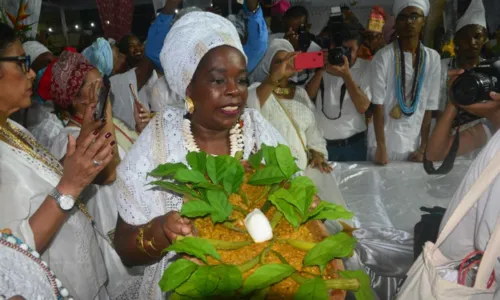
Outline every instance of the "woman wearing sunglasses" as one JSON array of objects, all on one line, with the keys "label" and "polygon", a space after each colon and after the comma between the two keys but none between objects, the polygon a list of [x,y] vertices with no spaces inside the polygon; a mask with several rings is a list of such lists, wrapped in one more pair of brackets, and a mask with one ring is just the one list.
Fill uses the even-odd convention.
[{"label": "woman wearing sunglasses", "polygon": [[[14,31],[6,25],[0,23],[0,92],[0,180],[0,228],[10,228],[13,234],[23,241],[26,245],[40,253],[43,261],[49,261],[55,274],[66,284],[70,295],[77,299],[109,299],[105,286],[107,275],[92,225],[78,200],[80,194],[108,164],[113,159],[111,139],[106,138],[109,132],[101,129],[104,121],[94,121],[93,114],[96,106],[89,106],[84,117],[84,126],[77,140],[70,136],[66,155],[60,162],[39,145],[25,128],[8,118],[11,114],[30,105],[35,74],[30,68],[30,59],[26,56],[21,44]],[[6,291],[0,289],[0,294],[11,294],[11,290],[27,299],[37,299],[38,294],[35,287],[30,288],[30,281],[17,282],[6,287]],[[10,271],[11,276],[17,274]]]}]

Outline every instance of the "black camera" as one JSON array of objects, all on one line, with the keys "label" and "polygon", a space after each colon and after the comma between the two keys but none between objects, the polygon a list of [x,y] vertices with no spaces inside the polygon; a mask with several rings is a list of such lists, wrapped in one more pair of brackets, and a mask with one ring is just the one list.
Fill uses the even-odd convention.
[{"label": "black camera", "polygon": [[500,92],[500,59],[493,60],[482,61],[477,67],[467,70],[456,79],[451,88],[452,98],[455,103],[464,106],[470,105],[490,99],[489,93],[494,92]]},{"label": "black camera", "polygon": [[298,36],[299,48],[301,52],[307,52],[310,46],[312,41],[309,33],[306,28],[306,26],[305,24],[301,24],[298,30]]},{"label": "black camera", "polygon": [[330,17],[328,23],[328,29],[330,36],[331,41],[335,47],[329,49],[328,54],[328,62],[332,65],[342,66],[344,63],[344,55],[348,58],[350,65],[351,63],[351,48],[346,47],[342,46],[344,40],[342,32],[344,23],[341,7],[337,6],[338,7],[332,7]]}]

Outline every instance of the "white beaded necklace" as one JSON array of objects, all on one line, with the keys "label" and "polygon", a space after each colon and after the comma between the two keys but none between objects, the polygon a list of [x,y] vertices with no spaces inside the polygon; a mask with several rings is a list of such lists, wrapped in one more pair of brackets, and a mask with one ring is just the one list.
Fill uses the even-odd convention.
[{"label": "white beaded necklace", "polygon": [[[229,138],[230,142],[230,155],[234,157],[237,153],[244,150],[243,127],[242,122],[238,121],[229,132],[230,134]],[[194,138],[191,128],[191,122],[188,118],[183,119],[183,124],[182,128],[185,144],[186,149],[190,152],[199,152],[201,151]]]}]

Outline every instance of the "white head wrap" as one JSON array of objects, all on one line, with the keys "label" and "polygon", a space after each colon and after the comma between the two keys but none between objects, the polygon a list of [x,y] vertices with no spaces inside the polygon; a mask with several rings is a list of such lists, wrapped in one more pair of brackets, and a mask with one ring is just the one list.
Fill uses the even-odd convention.
[{"label": "white head wrap", "polygon": [[457,24],[456,31],[457,32],[462,28],[468,25],[479,25],[485,28],[487,27],[486,23],[485,10],[482,0],[472,0],[467,10],[462,17],[458,20]]},{"label": "white head wrap", "polygon": [[29,41],[27,42],[26,42],[22,45],[26,55],[30,56],[31,62],[33,62],[42,54],[47,52],[51,52],[49,49],[40,43],[36,41]]},{"label": "white head wrap", "polygon": [[274,39],[269,46],[264,57],[258,65],[251,75],[251,82],[263,82],[269,74],[271,66],[272,61],[277,52],[280,51],[294,52],[295,51],[293,47],[289,41],[285,39]]},{"label": "white head wrap", "polygon": [[169,32],[165,40],[163,48],[160,55],[160,61],[165,73],[165,77],[171,90],[180,96],[185,99],[186,95],[186,91],[201,60],[210,50],[220,46],[226,45],[236,48],[244,55],[244,51],[238,34],[234,26],[226,19],[218,15],[207,12],[191,12],[184,16],[175,23]]},{"label": "white head wrap", "polygon": [[429,0],[395,0],[394,4],[393,5],[393,12],[394,16],[397,16],[404,9],[411,6],[416,7],[422,9],[424,16],[428,16],[430,8],[430,5]]}]

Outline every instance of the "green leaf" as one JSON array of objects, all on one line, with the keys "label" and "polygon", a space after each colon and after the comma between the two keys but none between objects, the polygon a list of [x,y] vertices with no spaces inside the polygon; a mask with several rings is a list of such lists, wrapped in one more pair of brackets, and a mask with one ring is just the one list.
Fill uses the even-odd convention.
[{"label": "green leaf", "polygon": [[166,164],[162,164],[160,165],[149,173],[148,172],[148,176],[157,177],[155,178],[170,177],[178,171],[176,170],[183,169],[187,169],[186,165],[182,163],[168,163]]},{"label": "green leaf", "polygon": [[209,214],[216,212],[216,210],[208,203],[204,201],[198,200],[191,200],[183,204],[180,214],[189,218],[203,217]]},{"label": "green leaf", "polygon": [[364,272],[360,270],[355,270],[357,271],[339,271],[339,274],[344,278],[352,279],[354,278],[358,279],[360,283],[360,287],[358,291],[356,292],[355,293],[356,300],[371,300],[375,299],[375,294],[374,296],[373,291],[371,288],[371,281],[369,276]]},{"label": "green leaf", "polygon": [[255,172],[251,177],[248,182],[249,184],[254,185],[268,185],[272,184],[279,183],[286,179],[286,178],[279,167],[275,165],[268,165],[263,168]]},{"label": "green leaf", "polygon": [[266,287],[266,288],[254,291],[254,292],[251,297],[250,300],[266,300],[268,293],[270,288],[268,287]]},{"label": "green leaf", "polygon": [[200,266],[196,271],[191,277],[190,280],[192,280],[196,283],[196,287],[201,295],[206,297],[213,295],[220,281],[220,277],[218,275],[214,270],[213,266]]},{"label": "green leaf", "polygon": [[[215,158],[217,174],[217,181],[219,182],[225,177],[227,172],[231,169],[232,166],[235,166],[235,162],[233,161],[233,157],[226,155],[222,155],[224,156],[218,156]],[[241,164],[238,162],[236,162],[236,164]]]},{"label": "green leaf", "polygon": [[199,195],[198,195],[186,185],[178,185],[174,183],[166,181],[154,181],[149,183],[149,185],[152,185],[160,187],[164,189],[164,190],[171,191],[178,194],[190,196],[195,198],[199,198]]},{"label": "green leaf", "polygon": [[298,170],[298,168],[295,162],[295,160],[291,153],[290,148],[284,145],[281,144],[275,149],[277,162],[281,170],[285,176],[285,177],[289,178],[295,174]]},{"label": "green leaf", "polygon": [[186,157],[187,162],[188,162],[192,169],[198,171],[203,174],[207,173],[206,172],[206,162],[207,154],[204,152],[189,152]]},{"label": "green leaf", "polygon": [[297,205],[300,206],[299,210],[302,214],[304,216],[308,215],[309,209],[313,201],[314,196],[317,194],[317,189],[315,185],[310,178],[303,176],[298,176],[291,180],[290,184],[289,192],[293,195],[295,195],[296,200],[299,204]]},{"label": "green leaf", "polygon": [[238,163],[228,169],[223,179],[223,183],[224,189],[228,195],[235,193],[240,189],[240,187],[244,180],[244,171],[245,173],[243,166],[238,161]]},{"label": "green leaf", "polygon": [[214,246],[207,241],[203,239],[195,237],[185,237],[177,240],[162,252],[174,251],[178,253],[185,253],[196,257],[200,259],[204,262],[208,264],[208,261],[205,255],[209,255],[214,258],[220,261],[222,259]]},{"label": "green leaf", "polygon": [[187,296],[179,294],[175,292],[171,294],[169,300],[189,300],[196,299],[188,296]]},{"label": "green leaf", "polygon": [[295,228],[299,226],[301,222],[300,217],[296,211],[293,206],[284,200],[277,198],[274,194],[270,196],[269,196],[268,200],[280,211],[288,222]]},{"label": "green leaf", "polygon": [[272,194],[275,198],[281,199],[292,205],[302,214],[302,206],[300,202],[301,201],[298,201],[299,196],[301,193],[301,191],[305,198],[305,191],[302,190],[294,191],[287,190],[283,188],[279,188],[277,191]]},{"label": "green leaf", "polygon": [[223,188],[220,185],[216,185],[209,182],[200,182],[202,183],[195,184],[194,187],[209,190],[221,190],[222,192]]},{"label": "green leaf", "polygon": [[263,144],[261,147],[262,152],[263,150],[263,155],[267,166],[268,165],[275,165],[277,166],[278,164],[276,156],[276,148],[274,147],[268,146]]},{"label": "green leaf", "polygon": [[217,178],[217,171],[215,157],[214,157],[210,155],[206,157],[206,167],[207,173],[211,181],[215,184],[217,184],[218,183]]},{"label": "green leaf", "polygon": [[267,264],[262,266],[257,269],[244,281],[243,285],[242,294],[245,295],[255,290],[264,288],[281,281],[290,276],[295,270],[291,265],[283,264]]},{"label": "green leaf", "polygon": [[178,169],[174,177],[174,179],[180,182],[185,183],[194,183],[196,184],[204,182],[208,182],[207,180],[201,172],[195,170],[183,169]]},{"label": "green leaf", "polygon": [[263,155],[263,151],[262,149],[257,152],[257,153],[250,155],[248,161],[252,167],[252,168],[256,170],[259,169],[262,163]]},{"label": "green leaf", "polygon": [[345,233],[342,232],[335,235],[330,236],[325,239],[319,243],[312,249],[307,253],[304,259],[304,266],[310,266],[317,265],[323,268],[329,262],[335,258],[341,258],[349,256],[352,252],[356,244],[356,239],[351,237]]},{"label": "green leaf", "polygon": [[[190,278],[176,289],[175,292],[183,296],[186,296],[194,298],[200,298],[204,296],[198,291],[197,287],[199,283],[194,280],[193,279],[194,273]],[[195,273],[200,270],[198,268],[195,272]],[[180,297],[182,298],[180,299],[186,299],[184,298]]]},{"label": "green leaf", "polygon": [[165,271],[159,283],[160,288],[163,292],[167,292],[171,291],[175,289],[188,279],[192,274],[198,267],[198,265],[191,261],[184,259],[179,259],[170,265]]},{"label": "green leaf", "polygon": [[211,190],[207,190],[207,199],[210,204],[214,208],[214,212],[211,216],[214,223],[218,223],[222,222],[226,220],[231,216],[232,212],[232,206],[229,201],[227,195],[223,191]]},{"label": "green leaf", "polygon": [[228,265],[220,264],[222,265],[217,265],[213,267],[215,273],[219,276],[220,280],[216,290],[216,295],[226,295],[237,290],[241,287],[243,283],[243,279],[242,274],[238,268],[233,265]]},{"label": "green leaf", "polygon": [[309,213],[308,220],[324,220],[349,219],[353,217],[353,213],[345,209],[343,206],[331,203],[325,201],[321,201],[319,205],[315,209]]},{"label": "green leaf", "polygon": [[324,281],[319,277],[315,277],[317,278],[310,279],[301,284],[298,290],[294,296],[294,300],[305,300],[303,299],[312,300],[328,300],[329,298],[328,290]]}]

